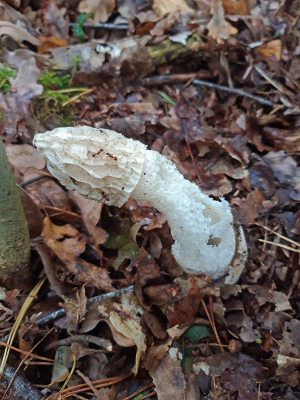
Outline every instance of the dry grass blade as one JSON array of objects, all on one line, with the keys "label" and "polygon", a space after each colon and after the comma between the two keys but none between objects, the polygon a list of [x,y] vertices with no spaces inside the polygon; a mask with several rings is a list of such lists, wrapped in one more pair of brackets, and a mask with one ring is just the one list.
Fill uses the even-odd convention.
[{"label": "dry grass blade", "polygon": [[[31,291],[24,303],[20,311],[13,327],[10,333],[7,344],[12,345],[15,336],[24,317],[28,309],[38,293],[44,283],[46,279],[46,276],[45,278],[41,279]],[[0,368],[0,375],[2,375],[7,361],[10,350],[10,348],[6,346]]]},{"label": "dry grass blade", "polygon": [[300,247],[300,244],[284,236],[269,228],[265,226],[263,226],[264,229],[271,233],[276,235],[290,243],[296,245],[294,246]]},{"label": "dry grass blade", "polygon": [[300,250],[295,249],[289,246],[284,245],[275,243],[273,242],[261,239],[258,239],[260,242],[269,244],[277,246],[296,253],[300,253]]},{"label": "dry grass blade", "polygon": [[63,103],[62,106],[64,107],[68,104],[72,102],[89,93],[93,91],[95,89],[90,89],[88,90],[87,90],[83,92],[82,92],[68,100]]}]

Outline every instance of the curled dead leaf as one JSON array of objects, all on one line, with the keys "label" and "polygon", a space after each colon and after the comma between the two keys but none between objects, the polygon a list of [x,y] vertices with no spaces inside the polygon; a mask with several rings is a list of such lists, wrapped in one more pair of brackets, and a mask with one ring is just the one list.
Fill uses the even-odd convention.
[{"label": "curled dead leaf", "polygon": [[99,305],[98,308],[101,315],[114,326],[115,330],[130,340],[137,346],[136,360],[135,365],[133,368],[133,372],[137,375],[141,356],[146,350],[146,338],[141,322],[141,317],[143,314],[143,309],[139,304],[135,294],[131,293],[121,295],[121,303],[117,303],[114,301],[108,301]]},{"label": "curled dead leaf", "polygon": [[212,17],[210,21],[207,26],[209,36],[210,36],[218,42],[216,43],[223,43],[223,41],[227,39],[232,35],[236,34],[239,31],[229,23],[225,19],[223,4],[221,0],[212,0],[211,5],[211,11]]}]

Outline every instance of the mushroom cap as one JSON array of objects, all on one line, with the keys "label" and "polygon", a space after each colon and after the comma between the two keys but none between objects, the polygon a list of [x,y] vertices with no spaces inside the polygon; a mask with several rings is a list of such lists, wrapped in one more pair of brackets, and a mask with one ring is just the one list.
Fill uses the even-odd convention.
[{"label": "mushroom cap", "polygon": [[146,146],[138,141],[126,138],[121,134],[111,130],[93,128],[86,126],[58,128],[35,136],[33,143],[40,153],[47,161],[48,170],[69,190],[76,190],[85,197],[111,205],[121,207],[129,198],[140,178],[145,160]]}]

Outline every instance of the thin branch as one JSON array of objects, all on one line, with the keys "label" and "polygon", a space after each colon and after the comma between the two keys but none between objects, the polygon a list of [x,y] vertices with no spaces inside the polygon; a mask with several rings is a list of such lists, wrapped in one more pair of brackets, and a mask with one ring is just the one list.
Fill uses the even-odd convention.
[{"label": "thin branch", "polygon": [[264,105],[270,106],[274,106],[276,104],[274,103],[261,97],[251,94],[240,89],[232,88],[230,88],[226,86],[219,85],[214,83],[201,80],[197,79],[194,79],[194,84],[208,87],[213,88],[218,90],[227,91],[227,92],[250,98]]},{"label": "thin branch", "polygon": [[40,175],[36,177],[19,184],[19,186],[23,188],[24,187],[36,182],[42,179],[46,178],[48,177],[44,175]]},{"label": "thin branch", "polygon": [[[83,28],[90,29],[94,29],[101,28],[115,30],[128,30],[128,24],[124,23],[120,24],[108,23],[99,23],[95,24],[91,23],[83,23],[82,26]],[[78,24],[76,23],[69,23],[69,27],[74,28],[76,28]]]},{"label": "thin branch", "polygon": [[73,335],[66,338],[51,343],[45,347],[45,351],[47,351],[53,348],[60,346],[67,346],[71,344],[72,343],[79,341],[85,342],[92,343],[99,346],[104,348],[107,350],[111,351],[112,349],[112,345],[110,341],[105,339],[90,335],[80,334],[76,334],[78,335]]},{"label": "thin branch", "polygon": [[193,80],[197,78],[211,78],[211,73],[207,71],[201,71],[197,73],[176,74],[172,74],[153,76],[144,78],[142,81],[144,85],[150,86],[166,84],[175,83],[179,82],[178,83],[187,81],[191,79]]},{"label": "thin branch", "polygon": [[[124,288],[111,292],[101,295],[90,298],[87,302],[87,305],[98,302],[101,302],[114,297],[119,296],[126,293],[132,293],[134,290],[134,286],[130,286],[125,288]],[[64,309],[60,309],[55,311],[48,315],[42,316],[36,319],[35,323],[40,325],[45,324],[56,319],[66,314]]]}]

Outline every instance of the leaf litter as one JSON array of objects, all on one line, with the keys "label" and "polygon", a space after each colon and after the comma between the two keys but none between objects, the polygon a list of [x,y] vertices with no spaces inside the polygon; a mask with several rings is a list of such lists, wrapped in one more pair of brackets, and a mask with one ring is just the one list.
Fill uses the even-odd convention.
[{"label": "leaf litter", "polygon": [[[19,342],[12,351],[18,363],[22,357],[16,350],[29,351],[41,340],[33,355],[47,357],[49,366],[29,361],[29,367],[23,371],[30,383],[22,398],[38,393],[30,385],[49,386],[45,396],[68,397],[77,393],[88,398],[121,399],[137,398],[166,399],[300,399],[299,364],[299,294],[300,280],[299,257],[300,214],[299,129],[299,23],[297,2],[226,0],[187,2],[183,0],[146,2],[82,0],[76,3],[33,3],[24,9],[20,2],[0,3],[3,19],[0,24],[0,131],[17,182],[24,187],[21,197],[28,222],[33,248],[32,262],[37,277],[46,274],[48,282],[27,313],[27,320],[21,325]],[[230,285],[184,274],[171,253],[172,238],[164,216],[150,205],[130,199],[121,209],[104,206],[67,191],[47,173],[44,162],[31,145],[33,134],[73,123],[115,130],[142,142],[170,159],[184,176],[212,196],[225,196],[231,205],[235,221],[245,228],[249,253],[246,268],[237,284]],[[1,303],[1,331],[7,333],[25,297],[14,290]],[[133,291],[91,304],[89,299],[132,286]],[[38,327],[39,315],[49,316],[48,322]],[[96,344],[101,340],[112,345],[103,349]],[[76,37],[76,25],[81,21],[82,33]],[[71,107],[60,105],[70,100]],[[83,87],[82,94],[74,90]]]}]

